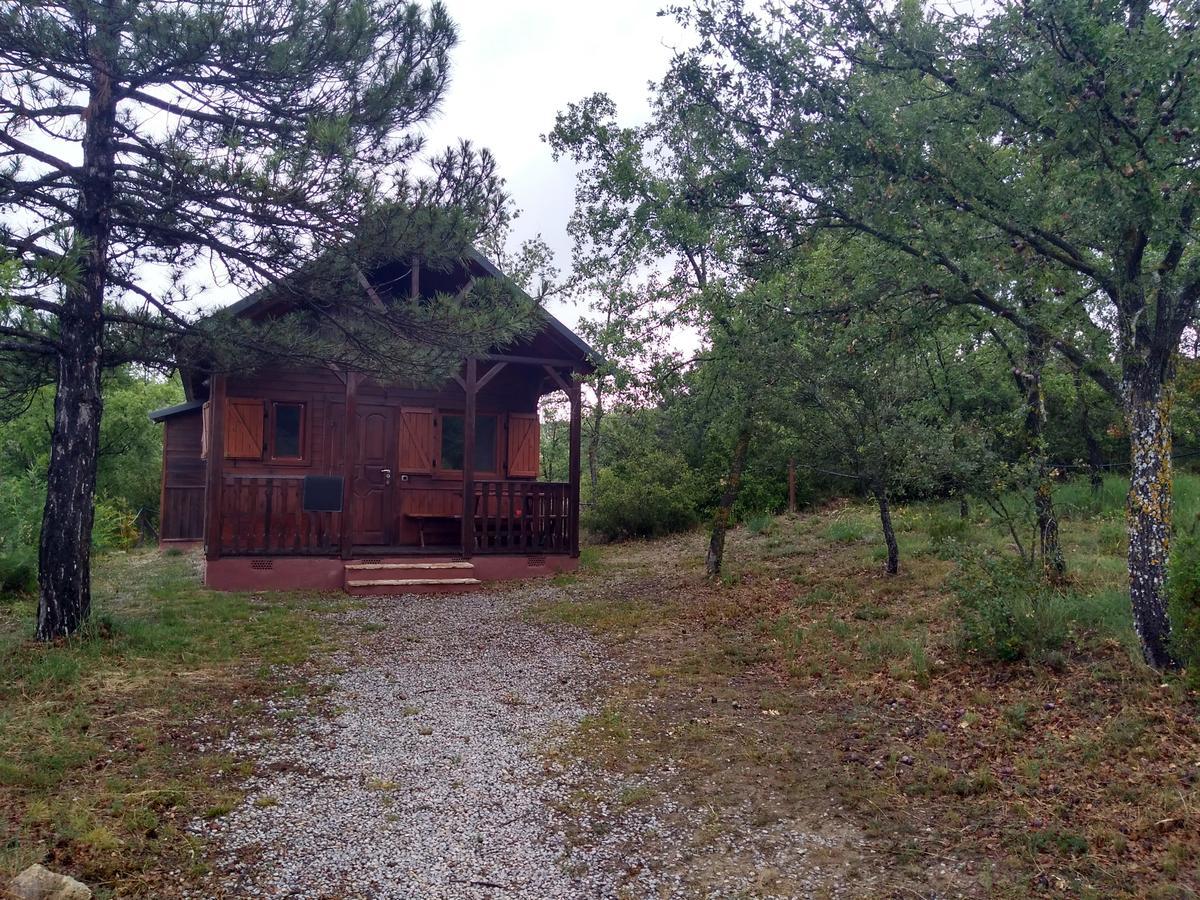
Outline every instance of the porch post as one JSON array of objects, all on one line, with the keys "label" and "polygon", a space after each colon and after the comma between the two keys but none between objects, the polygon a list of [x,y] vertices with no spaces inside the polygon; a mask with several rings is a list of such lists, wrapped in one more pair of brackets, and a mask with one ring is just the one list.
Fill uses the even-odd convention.
[{"label": "porch post", "polygon": [[581,466],[581,383],[572,378],[568,394],[570,402],[569,474],[570,507],[569,514],[570,536],[570,556],[579,557],[579,521]]},{"label": "porch post", "polygon": [[474,548],[475,490],[474,477],[476,426],[477,360],[471,356],[466,362],[464,418],[463,461],[462,467],[463,483],[462,551],[464,557],[472,557]]},{"label": "porch post", "polygon": [[340,552],[343,559],[348,559],[352,556],[354,523],[353,516],[354,481],[358,447],[357,398],[359,375],[352,371],[347,371],[345,377],[343,464],[343,488],[340,543]]},{"label": "porch post", "polygon": [[205,556],[208,561],[220,559],[222,492],[224,448],[223,424],[226,402],[226,377],[223,373],[210,376],[209,407],[209,428],[206,465],[205,520]]}]

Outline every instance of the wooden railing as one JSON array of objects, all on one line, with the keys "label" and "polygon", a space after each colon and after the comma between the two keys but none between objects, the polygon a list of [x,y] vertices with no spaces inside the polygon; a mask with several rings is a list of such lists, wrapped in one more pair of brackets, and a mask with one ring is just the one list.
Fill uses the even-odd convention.
[{"label": "wooden railing", "polygon": [[162,524],[160,539],[166,541],[195,541],[202,540],[204,536],[205,485],[167,485],[163,488],[162,494],[160,520]]},{"label": "wooden railing", "polygon": [[474,513],[475,553],[534,553],[555,554],[571,552],[574,522],[571,507],[570,484],[509,480],[475,480],[476,507]]},{"label": "wooden railing", "polygon": [[221,554],[228,555],[329,555],[338,551],[341,528],[341,513],[305,511],[302,506],[303,476],[226,476],[222,479],[221,502]]}]

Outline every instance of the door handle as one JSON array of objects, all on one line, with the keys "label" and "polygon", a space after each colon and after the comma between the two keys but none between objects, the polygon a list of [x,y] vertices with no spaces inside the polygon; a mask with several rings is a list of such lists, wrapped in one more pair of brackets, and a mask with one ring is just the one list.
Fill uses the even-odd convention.
[{"label": "door handle", "polygon": [[381,468],[380,472],[384,478],[385,484],[390,484],[392,472],[392,470],[388,468]]}]

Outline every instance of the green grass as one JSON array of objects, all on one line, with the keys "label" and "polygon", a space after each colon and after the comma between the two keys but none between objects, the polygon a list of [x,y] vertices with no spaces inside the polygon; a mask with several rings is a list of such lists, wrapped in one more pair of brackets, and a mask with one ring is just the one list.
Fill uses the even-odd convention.
[{"label": "green grass", "polygon": [[[619,684],[578,732],[575,750],[612,773],[612,783],[670,761],[680,795],[708,805],[795,809],[799,798],[815,811],[830,803],[872,835],[910,834],[916,852],[998,860],[979,874],[983,893],[1021,897],[1049,886],[1084,896],[1111,896],[1134,883],[1149,896],[1187,896],[1200,877],[1200,844],[1192,827],[1196,803],[1200,732],[1194,724],[1195,696],[1180,679],[1145,669],[1132,626],[1127,585],[1124,478],[1114,474],[1095,492],[1085,478],[1055,486],[1067,575],[1061,584],[1024,576],[981,584],[977,596],[1000,601],[997,619],[1015,621],[1023,647],[999,658],[969,651],[963,640],[962,598],[952,587],[954,574],[976,559],[1016,559],[1016,547],[1005,523],[980,501],[972,500],[964,518],[957,502],[899,502],[892,510],[902,557],[899,576],[884,576],[878,511],[867,501],[844,503],[731,531],[726,560],[728,580],[706,580],[698,567],[705,535],[640,547],[604,547],[604,578],[581,577],[553,617],[628,637],[613,647],[642,689]],[[1176,477],[1176,530],[1192,528],[1200,502],[1200,476],[1183,472]],[[1033,543],[1032,509],[1007,497],[1008,507],[1024,516],[1017,532],[1027,550]],[[666,569],[685,574],[668,586],[657,574]]]},{"label": "green grass", "polygon": [[36,861],[68,871],[98,888],[100,896],[129,889],[147,890],[154,877],[174,867],[189,871],[198,857],[185,824],[194,817],[222,815],[241,800],[231,781],[249,773],[248,766],[213,749],[241,716],[254,715],[260,698],[284,687],[275,669],[309,658],[326,643],[314,613],[342,601],[313,594],[223,594],[201,588],[193,558],[147,552],[103,556],[95,562],[93,617],[82,634],[52,646],[33,642],[34,602],[28,597],[6,597],[0,604],[0,813],[12,829],[0,851],[0,878]]},{"label": "green grass", "polygon": [[855,543],[864,540],[868,534],[866,527],[861,522],[851,521],[839,521],[831,524],[825,529],[824,536],[827,540],[840,543]]}]

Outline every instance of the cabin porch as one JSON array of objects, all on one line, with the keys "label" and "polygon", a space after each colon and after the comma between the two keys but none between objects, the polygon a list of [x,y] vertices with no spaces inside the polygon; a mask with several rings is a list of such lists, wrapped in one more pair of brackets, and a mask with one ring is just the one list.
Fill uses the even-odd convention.
[{"label": "cabin porch", "polygon": [[342,525],[352,513],[343,509],[313,509],[305,499],[306,481],[314,476],[274,475],[223,475],[216,553],[210,544],[208,558],[239,556],[410,556],[429,555],[469,557],[476,554],[578,555],[576,500],[570,483],[511,480],[474,480],[469,496],[455,491],[440,491],[438,503],[430,503],[428,489],[396,490],[399,516],[417,523],[416,543],[350,543],[348,552],[342,552],[348,532]]},{"label": "cabin porch", "polygon": [[[353,373],[324,373],[324,400],[309,403],[305,410],[326,409],[317,440],[333,448],[325,463],[298,470],[268,463],[278,437],[228,434],[262,418],[268,430],[275,425],[274,413],[258,415],[260,402],[269,410],[279,405],[280,388],[263,389],[271,396],[259,402],[255,384],[243,381],[232,390],[225,375],[213,374],[205,416],[204,540],[207,584],[221,589],[298,588],[404,593],[414,589],[467,588],[482,581],[553,573],[573,569],[579,546],[580,395],[569,368],[537,359],[467,359],[462,374],[432,402],[415,400],[412,391],[380,387]],[[497,376],[507,371],[518,383],[541,384],[536,393],[561,388],[571,407],[568,481],[538,481],[537,415],[497,403],[507,392]],[[499,390],[480,411],[476,400],[490,382]],[[227,448],[246,445],[249,461],[233,457]],[[454,442],[441,441],[453,418]],[[453,442],[455,468],[444,465]],[[328,379],[336,375],[337,394],[333,397]],[[306,433],[296,440],[306,445],[315,441]],[[252,419],[243,414],[246,405],[255,407]],[[478,442],[479,424],[490,418]]]}]

